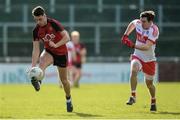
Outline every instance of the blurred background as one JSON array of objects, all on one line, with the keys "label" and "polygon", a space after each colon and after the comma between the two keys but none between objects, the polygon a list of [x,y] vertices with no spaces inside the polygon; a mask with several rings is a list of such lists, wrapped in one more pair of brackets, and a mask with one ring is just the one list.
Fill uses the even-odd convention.
[{"label": "blurred background", "polygon": [[[118,83],[128,82],[130,64],[129,63],[129,57],[133,50],[131,50],[121,44],[120,39],[123,34],[128,23],[135,19],[139,18],[140,12],[144,10],[154,10],[156,14],[155,22],[159,27],[161,33],[157,42],[156,53],[158,60],[158,69],[156,79],[161,82],[166,81],[180,81],[180,18],[179,14],[180,10],[180,1],[176,0],[0,0],[0,83],[25,83],[29,82],[25,75],[25,71],[31,63],[32,43],[32,30],[35,25],[31,12],[34,7],[40,5],[46,9],[47,16],[57,19],[62,23],[69,32],[76,30],[80,32],[81,36],[81,41],[87,46],[87,62],[83,68],[83,73],[82,82],[89,82],[93,83],[98,82],[102,83],[105,82],[120,82]],[[55,79],[55,74],[51,67],[48,70],[46,78]],[[135,34],[130,37],[135,41]]]}]

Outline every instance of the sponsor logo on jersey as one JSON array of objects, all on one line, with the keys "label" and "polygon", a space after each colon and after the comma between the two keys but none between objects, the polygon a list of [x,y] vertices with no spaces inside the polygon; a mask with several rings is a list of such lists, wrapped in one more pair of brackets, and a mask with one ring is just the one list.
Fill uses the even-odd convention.
[{"label": "sponsor logo on jersey", "polygon": [[56,37],[55,36],[54,34],[46,34],[45,37],[42,38],[44,42],[47,42],[52,40]]}]

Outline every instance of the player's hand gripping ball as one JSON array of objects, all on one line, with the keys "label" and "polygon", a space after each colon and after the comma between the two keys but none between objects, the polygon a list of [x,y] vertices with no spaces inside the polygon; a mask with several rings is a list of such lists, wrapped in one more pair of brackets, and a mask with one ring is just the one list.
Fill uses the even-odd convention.
[{"label": "player's hand gripping ball", "polygon": [[42,80],[44,75],[44,74],[41,68],[37,67],[33,67],[28,71],[28,75],[29,79],[32,79],[33,77],[37,80]]}]

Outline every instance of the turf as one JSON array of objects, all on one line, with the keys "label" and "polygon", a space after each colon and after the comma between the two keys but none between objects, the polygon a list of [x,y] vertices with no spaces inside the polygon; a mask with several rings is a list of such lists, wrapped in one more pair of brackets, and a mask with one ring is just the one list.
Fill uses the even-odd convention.
[{"label": "turf", "polygon": [[65,105],[65,97],[63,90],[58,87],[58,85],[42,85],[41,92],[35,92],[31,85],[0,85],[0,118],[62,118],[67,118],[71,119],[76,118],[84,118],[89,119],[94,118],[98,118],[102,119],[107,118],[123,118],[121,119],[129,118],[129,119],[133,118],[156,119],[169,118],[180,119],[180,83],[160,83],[156,85],[157,89],[157,99],[158,111],[152,114],[149,110],[149,104],[150,102],[148,90],[144,84],[139,84],[137,91],[137,103],[132,106],[127,106],[125,103],[129,96],[129,85],[127,84],[83,84],[79,89],[75,88],[72,89],[72,93],[74,108],[74,113],[67,113]]}]

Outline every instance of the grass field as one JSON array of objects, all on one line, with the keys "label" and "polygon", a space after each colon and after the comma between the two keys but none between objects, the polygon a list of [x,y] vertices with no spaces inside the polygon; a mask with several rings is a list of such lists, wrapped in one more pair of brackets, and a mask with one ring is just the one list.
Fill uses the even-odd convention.
[{"label": "grass field", "polygon": [[160,83],[156,85],[157,89],[157,99],[158,111],[152,114],[149,110],[149,102],[150,104],[149,94],[144,84],[139,84],[137,91],[137,103],[132,106],[127,106],[125,103],[129,96],[129,84],[92,84],[88,85],[83,83],[79,89],[75,88],[72,89],[72,93],[74,108],[74,113],[67,113],[65,106],[65,99],[64,94],[62,89],[59,89],[58,85],[43,85],[39,93],[35,92],[33,88],[29,85],[0,85],[0,118],[70,118],[68,119],[77,118],[87,118],[89,119],[94,118],[98,118],[102,119],[107,118],[127,118],[131,119],[132,118],[159,119],[164,118],[168,119],[169,118],[180,119],[180,83]]}]

